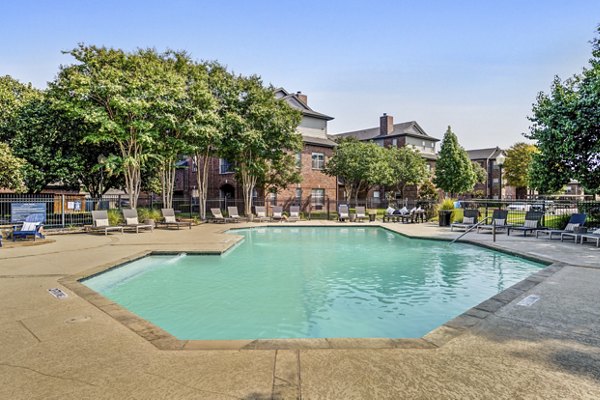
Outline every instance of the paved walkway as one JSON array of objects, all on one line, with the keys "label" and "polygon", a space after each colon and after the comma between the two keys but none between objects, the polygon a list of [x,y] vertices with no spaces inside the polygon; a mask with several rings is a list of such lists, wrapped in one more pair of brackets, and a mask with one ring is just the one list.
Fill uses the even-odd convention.
[{"label": "paved walkway", "polygon": [[[43,245],[0,249],[0,399],[295,399],[477,399],[599,399],[600,392],[600,251],[592,246],[504,235],[497,236],[496,247],[509,251],[522,252],[554,260],[561,267],[556,273],[520,293],[517,298],[446,343],[437,336],[428,338],[433,345],[426,348],[346,349],[308,350],[173,351],[161,350],[57,282],[61,278],[124,259],[149,250],[182,251],[224,250],[232,244],[232,236],[221,233],[228,227],[221,225],[204,225],[187,230],[103,236],[81,235],[52,236],[54,242]],[[411,236],[452,238],[458,235],[432,225],[388,223],[386,227]],[[58,300],[48,294],[47,288],[60,287],[70,295],[66,300]],[[517,302],[533,293],[541,299],[530,307],[518,306]],[[467,239],[492,245],[491,235],[468,234]]]}]

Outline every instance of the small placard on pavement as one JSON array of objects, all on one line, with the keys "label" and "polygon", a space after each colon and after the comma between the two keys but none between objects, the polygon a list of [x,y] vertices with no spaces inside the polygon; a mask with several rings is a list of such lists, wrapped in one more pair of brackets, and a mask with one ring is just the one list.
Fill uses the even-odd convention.
[{"label": "small placard on pavement", "polygon": [[64,299],[68,297],[68,294],[62,291],[61,289],[57,288],[52,288],[47,291],[52,295],[58,299]]},{"label": "small placard on pavement", "polygon": [[540,298],[540,296],[536,295],[529,295],[517,303],[517,305],[529,307],[530,306],[537,302]]}]

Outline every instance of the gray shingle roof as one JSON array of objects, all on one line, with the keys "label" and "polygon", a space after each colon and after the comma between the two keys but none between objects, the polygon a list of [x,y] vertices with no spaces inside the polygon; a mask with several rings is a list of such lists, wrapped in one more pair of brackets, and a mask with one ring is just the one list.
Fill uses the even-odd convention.
[{"label": "gray shingle roof", "polygon": [[[278,88],[274,91],[277,93],[280,91],[281,95],[280,99],[286,100],[293,107],[300,110],[303,114],[317,118],[329,121],[334,119],[333,117],[320,113],[314,110],[310,107],[304,101],[300,99],[296,93],[291,93],[287,92],[284,88]],[[300,105],[296,105],[297,102]]]},{"label": "gray shingle roof", "polygon": [[303,140],[305,143],[317,145],[326,147],[330,147],[332,148],[338,145],[333,141],[333,140],[320,138],[311,136],[303,135]]},{"label": "gray shingle roof", "polygon": [[470,159],[471,160],[494,159],[503,151],[498,147],[493,148],[477,149],[471,150],[467,150],[467,153]]},{"label": "gray shingle roof", "polygon": [[394,129],[389,135],[381,135],[379,127],[370,128],[361,130],[346,132],[335,134],[335,136],[342,137],[354,137],[360,141],[375,140],[385,138],[392,138],[402,136],[409,136],[436,142],[440,141],[440,140],[429,135],[420,127],[416,121],[411,121],[400,123],[393,125]]}]

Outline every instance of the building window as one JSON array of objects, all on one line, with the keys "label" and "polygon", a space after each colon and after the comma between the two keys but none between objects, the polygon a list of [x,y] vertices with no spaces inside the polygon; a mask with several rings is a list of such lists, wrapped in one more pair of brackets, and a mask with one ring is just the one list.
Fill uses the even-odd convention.
[{"label": "building window", "polygon": [[380,197],[380,192],[378,191],[374,191],[373,194],[373,198],[375,198],[379,199]]},{"label": "building window", "polygon": [[300,188],[296,188],[295,191],[295,197],[297,201],[301,200],[302,196],[302,189]]},{"label": "building window", "polygon": [[272,206],[276,206],[277,204],[277,193],[273,192],[269,192],[268,195],[268,201]]},{"label": "building window", "polygon": [[311,203],[314,208],[318,209],[322,209],[322,208],[324,204],[325,190],[323,189],[312,189],[311,194]]},{"label": "building window", "polygon": [[397,138],[393,138],[395,139],[392,139],[392,145],[393,147],[397,147]]},{"label": "building window", "polygon": [[298,169],[301,169],[302,165],[302,154],[301,152],[297,152],[295,155],[295,164]]},{"label": "building window", "polygon": [[219,173],[222,174],[233,173],[233,164],[228,162],[227,160],[221,158],[220,160],[219,158]]},{"label": "building window", "polygon": [[324,169],[325,157],[323,153],[312,153],[312,169],[316,169],[320,170]]},{"label": "building window", "polygon": [[493,183],[499,183],[499,178],[493,178]]}]

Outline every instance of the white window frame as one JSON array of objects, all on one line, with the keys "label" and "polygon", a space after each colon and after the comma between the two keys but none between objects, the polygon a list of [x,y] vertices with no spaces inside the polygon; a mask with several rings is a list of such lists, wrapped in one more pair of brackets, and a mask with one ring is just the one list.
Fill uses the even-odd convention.
[{"label": "white window frame", "polygon": [[[311,155],[311,161],[312,161],[311,165],[313,170],[323,170],[325,165],[325,155],[326,154],[322,153],[313,152]],[[321,159],[318,158],[320,157]]]},{"label": "white window frame", "polygon": [[[219,161],[219,174],[223,175],[224,174],[230,174],[235,172],[231,170],[232,166],[232,163],[230,163],[226,160],[222,158],[220,158]],[[224,167],[228,167],[227,168],[225,171]]]}]

